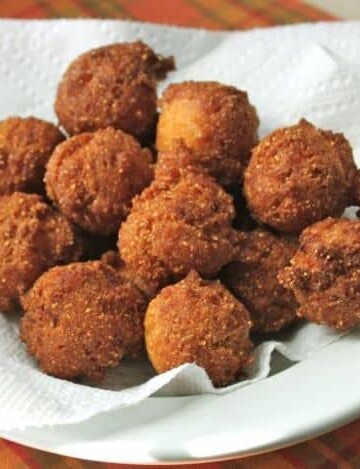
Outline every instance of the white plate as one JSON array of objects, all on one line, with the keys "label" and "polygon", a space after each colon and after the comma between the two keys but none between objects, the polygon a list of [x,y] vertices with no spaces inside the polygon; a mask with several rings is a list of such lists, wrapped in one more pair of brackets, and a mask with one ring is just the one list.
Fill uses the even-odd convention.
[{"label": "white plate", "polygon": [[2,437],[32,447],[68,456],[105,462],[149,464],[193,462],[251,455],[293,444],[311,438],[340,426],[360,416],[360,374],[353,371],[360,369],[360,331],[357,330],[308,359],[282,372],[263,381],[229,394],[220,396],[208,395],[188,397],[150,398],[139,405],[121,411],[104,414],[80,424],[2,433]]}]

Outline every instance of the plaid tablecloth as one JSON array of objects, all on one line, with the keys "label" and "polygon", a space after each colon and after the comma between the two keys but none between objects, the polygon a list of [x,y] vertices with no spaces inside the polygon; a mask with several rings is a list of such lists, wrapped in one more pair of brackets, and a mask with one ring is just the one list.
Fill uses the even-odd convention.
[{"label": "plaid tablecloth", "polygon": [[[216,29],[244,29],[261,26],[335,19],[331,15],[296,0],[98,0],[20,0],[0,0],[0,17],[24,18],[92,17],[133,19],[160,23]],[[305,443],[275,452],[254,457],[226,462],[213,463],[191,466],[203,469],[222,469],[235,467],[249,469],[305,469],[360,468],[360,420],[359,420],[336,431]],[[30,449],[5,440],[0,440],[0,469],[28,469],[68,468],[77,469],[129,468],[135,466],[87,462]]]}]

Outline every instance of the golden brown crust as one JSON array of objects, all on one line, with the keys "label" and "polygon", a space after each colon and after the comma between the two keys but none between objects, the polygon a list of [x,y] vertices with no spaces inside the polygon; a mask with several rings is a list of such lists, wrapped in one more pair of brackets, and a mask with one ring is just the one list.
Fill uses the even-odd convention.
[{"label": "golden brown crust", "polygon": [[151,157],[149,150],[141,148],[137,141],[131,136],[113,128],[99,130],[93,133],[85,133],[72,137],[58,146],[48,162],[45,177],[46,188],[49,198],[56,204],[69,220],[92,233],[105,235],[116,232],[130,210],[132,197],[149,184],[152,178]]},{"label": "golden brown crust", "polygon": [[222,281],[229,289],[249,310],[254,330],[261,333],[275,332],[291,324],[296,318],[297,303],[293,294],[280,285],[277,279],[278,272],[288,265],[297,248],[297,239],[277,236],[262,229],[259,229],[245,235],[238,252],[237,259],[224,268],[221,274]]},{"label": "golden brown crust", "polygon": [[22,117],[10,117],[0,122],[0,195],[8,195],[16,191],[44,193],[44,189],[43,178],[46,164],[55,147],[65,138],[56,126],[48,122],[32,117],[20,118]]},{"label": "golden brown crust", "polygon": [[56,264],[61,264],[77,260],[81,253],[81,247],[78,239],[70,223],[60,214],[44,203],[41,196],[16,192],[11,195],[0,197],[0,309],[3,313],[12,312],[17,309],[19,296],[29,289],[36,279],[48,268]]},{"label": "golden brown crust", "polygon": [[328,130],[329,131],[321,131],[330,141],[332,146],[334,146],[340,158],[342,165],[343,174],[345,189],[348,193],[350,200],[353,187],[355,179],[356,180],[358,171],[354,160],[353,153],[352,149],[348,141],[342,133],[334,133]]},{"label": "golden brown crust", "polygon": [[158,373],[164,372],[185,363],[195,363],[205,368],[214,385],[221,386],[229,384],[238,378],[243,373],[244,367],[250,363],[252,345],[249,339],[249,332],[251,323],[248,311],[219,281],[203,281],[196,272],[192,271],[185,279],[174,285],[164,288],[156,298],[149,304],[145,318],[145,338],[147,351],[152,365]]},{"label": "golden brown crust", "polygon": [[174,180],[179,178],[190,171],[190,172],[207,173],[204,169],[199,166],[193,165],[191,152],[182,142],[178,142],[175,150],[171,151],[159,152],[157,156],[156,164],[154,166],[154,179],[161,180],[164,184],[167,180],[171,186]]},{"label": "golden brown crust", "polygon": [[323,324],[340,329],[347,329],[360,324],[360,221],[354,220],[328,218],[311,226],[304,230],[300,238],[300,246],[291,261],[290,266],[285,268],[278,277],[281,284],[293,291],[299,304],[298,315],[316,323]]},{"label": "golden brown crust", "polygon": [[246,169],[244,191],[249,208],[258,220],[282,232],[295,234],[301,232],[303,228],[328,216],[339,216],[352,201],[351,191],[354,184],[356,169],[350,146],[343,135],[317,129],[311,124],[302,119],[297,125],[277,130],[261,141],[253,151],[249,165]]},{"label": "golden brown crust", "polygon": [[171,185],[170,180],[156,180],[138,196],[134,199],[132,211],[120,228],[118,245],[121,256],[129,268],[137,273],[150,286],[155,290],[169,283],[180,279],[193,269],[207,277],[213,276],[227,263],[233,259],[239,235],[231,226],[235,214],[231,197],[206,174],[188,172],[184,174],[173,174],[174,178]]},{"label": "golden brown crust", "polygon": [[146,279],[141,278],[138,273],[127,266],[121,258],[118,251],[110,250],[101,255],[101,261],[106,264],[111,266],[117,273],[121,278],[135,286],[138,290],[142,292],[143,294],[149,301],[155,296],[156,292],[152,286],[152,285],[147,283]]},{"label": "golden brown crust", "polygon": [[55,104],[55,111],[61,124],[70,135],[88,131],[92,131],[110,126],[120,129],[139,138],[146,138],[153,128],[156,120],[156,82],[165,78],[168,72],[175,68],[173,57],[165,58],[157,54],[144,43],[138,41],[133,43],[125,43],[113,44],[91,50],[77,57],[69,66],[63,76],[58,88]]},{"label": "golden brown crust", "polygon": [[233,183],[239,183],[242,179],[243,173],[250,156],[250,151],[257,141],[257,131],[259,123],[255,108],[248,101],[247,93],[233,87],[214,82],[197,82],[189,81],[170,85],[165,91],[159,103],[161,110],[157,128],[157,136],[156,145],[159,152],[177,152],[179,143],[183,145],[190,150],[189,156],[191,165],[202,167],[222,185],[227,186]]},{"label": "golden brown crust", "polygon": [[[176,151],[162,152],[158,154],[154,174],[155,179],[163,184],[173,185],[173,181],[182,177],[189,172],[202,174],[207,173],[202,166],[193,164],[192,153],[184,144],[179,142],[176,148]],[[256,228],[258,224],[252,217],[246,205],[246,201],[242,193],[242,186],[238,183],[228,187],[225,190],[232,196],[236,212],[236,216],[233,224],[235,228],[245,231],[249,231]]]},{"label": "golden brown crust", "polygon": [[36,281],[33,287],[21,300],[25,313],[21,323],[21,338],[27,345],[29,353],[37,359],[41,368],[44,372],[61,378],[72,379],[84,376],[92,378],[102,378],[106,368],[117,366],[122,356],[136,354],[142,346],[143,338],[143,318],[147,303],[141,293],[128,282],[122,281],[111,267],[99,261],[76,263],[50,269]]}]

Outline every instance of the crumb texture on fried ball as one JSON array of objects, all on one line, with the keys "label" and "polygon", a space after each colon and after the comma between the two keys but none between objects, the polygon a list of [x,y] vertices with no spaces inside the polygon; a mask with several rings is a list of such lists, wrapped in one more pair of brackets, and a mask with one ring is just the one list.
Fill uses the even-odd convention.
[{"label": "crumb texture on fried ball", "polygon": [[329,216],[336,217],[341,215],[345,208],[353,203],[353,194],[357,171],[350,146],[343,135],[319,129],[302,119],[297,125],[277,130],[262,140],[253,150],[250,162],[245,172],[244,192],[250,209],[258,220],[281,232],[298,234],[307,226]]},{"label": "crumb texture on fried ball", "polygon": [[344,330],[360,324],[360,220],[337,219],[329,218],[306,228],[301,235],[299,248],[291,260],[291,265],[279,273],[279,280],[283,285],[293,291],[299,304],[298,315],[310,321]]},{"label": "crumb texture on fried ball", "polygon": [[259,122],[255,108],[249,102],[247,93],[233,87],[214,82],[198,82],[190,81],[170,85],[165,91],[159,102],[161,110],[157,127],[156,146],[159,152],[169,152],[177,150],[179,143],[186,146],[190,152],[189,160],[193,165],[202,167],[222,185],[226,186],[239,183],[242,179],[244,170],[248,162],[251,150],[257,141],[257,131]]},{"label": "crumb texture on fried ball", "polygon": [[193,270],[185,279],[174,285],[166,287],[149,304],[145,317],[145,341],[149,358],[155,370],[159,373],[164,372],[185,363],[194,363],[205,368],[215,387],[229,384],[241,376],[245,368],[251,361],[251,354],[252,344],[248,337],[251,324],[249,314],[244,305],[237,300],[219,281],[205,281]]},{"label": "crumb texture on fried ball", "polygon": [[88,131],[92,131],[110,126],[120,129],[141,139],[146,137],[152,132],[156,122],[157,114],[157,97],[156,86],[158,81],[164,79],[169,71],[175,68],[173,57],[165,58],[156,54],[150,47],[140,41],[130,43],[118,43],[97,48],[84,53],[75,59],[66,70],[58,87],[55,105],[55,111],[61,124],[70,135]]},{"label": "crumb texture on fried ball", "polygon": [[242,242],[236,260],[225,267],[220,275],[225,286],[248,308],[253,324],[253,330],[262,333],[276,332],[289,325],[295,320],[297,304],[293,293],[280,285],[277,279],[277,273],[288,265],[297,248],[297,239],[277,236],[262,229],[247,233]]},{"label": "crumb texture on fried ball", "polygon": [[143,347],[143,319],[147,303],[141,293],[129,283],[119,278],[115,270],[100,261],[94,261],[83,263],[76,263],[50,269],[37,280],[29,292],[22,297],[21,301],[25,314],[21,322],[21,338],[26,343],[29,353],[35,357],[44,372],[60,378],[71,379],[82,377],[101,379],[107,368],[117,366],[124,355],[136,355]]},{"label": "crumb texture on fried ball", "polygon": [[44,193],[44,189],[43,178],[46,164],[55,147],[65,138],[56,126],[48,122],[32,117],[10,117],[0,122],[0,195],[9,195],[15,191],[26,192]]},{"label": "crumb texture on fried ball", "polygon": [[154,289],[152,285],[147,283],[146,279],[140,277],[137,271],[135,271],[128,267],[121,258],[118,251],[113,250],[109,250],[102,254],[101,261],[106,264],[111,266],[117,273],[120,277],[134,285],[138,290],[142,292],[145,297],[150,301],[155,295],[156,291]]},{"label": "crumb texture on fried ball", "polygon": [[202,168],[193,164],[191,151],[181,142],[178,142],[175,150],[159,152],[157,155],[156,163],[154,169],[154,175],[155,179],[159,180],[168,181],[171,185],[174,178],[178,178],[190,171],[197,172],[204,172]]},{"label": "crumb texture on fried ball", "polygon": [[61,264],[77,260],[81,253],[81,246],[72,226],[63,216],[45,203],[39,195],[15,192],[11,195],[0,197],[0,311],[4,313],[12,312],[18,308],[19,302],[19,296],[29,289],[37,278],[47,269],[56,264]]},{"label": "crumb texture on fried ball", "polygon": [[151,155],[149,150],[141,148],[138,142],[131,136],[121,131],[109,127],[92,133],[85,133],[72,137],[58,146],[48,162],[45,176],[46,190],[49,197],[68,219],[85,230],[100,235],[107,235],[117,231],[121,223],[129,213],[133,196],[139,192],[150,183],[153,175],[151,164]]},{"label": "crumb texture on fried ball", "polygon": [[211,277],[217,274],[222,267],[233,259],[239,235],[231,226],[235,214],[232,198],[207,174],[190,171],[182,175],[173,173],[173,180],[156,180],[138,196],[134,199],[131,213],[120,229],[118,246],[122,258],[128,267],[134,271],[155,290],[173,281],[179,280],[192,269],[196,270],[205,277]]}]

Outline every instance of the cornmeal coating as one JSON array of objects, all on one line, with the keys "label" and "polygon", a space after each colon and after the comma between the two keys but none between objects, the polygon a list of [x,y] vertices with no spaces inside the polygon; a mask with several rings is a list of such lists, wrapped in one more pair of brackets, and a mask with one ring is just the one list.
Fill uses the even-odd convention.
[{"label": "cornmeal coating", "polygon": [[145,297],[150,301],[157,293],[152,286],[153,285],[147,283],[145,279],[141,278],[137,272],[129,268],[124,262],[121,258],[118,251],[113,250],[109,250],[101,255],[101,261],[106,264],[111,266],[117,273],[120,277],[134,285],[138,290],[142,292]]},{"label": "cornmeal coating", "polygon": [[183,142],[178,142],[174,150],[158,152],[154,172],[155,179],[164,181],[169,180],[170,185],[175,178],[183,177],[181,176],[189,172],[206,173],[208,172],[200,166],[193,164],[193,156],[191,151],[185,146]]},{"label": "cornmeal coating", "polygon": [[280,273],[278,278],[281,284],[293,291],[299,304],[298,315],[316,323],[325,325],[344,330],[360,324],[360,220],[354,220],[328,218],[305,229],[300,237],[300,244],[299,248],[291,260],[291,264]]},{"label": "cornmeal coating", "polygon": [[262,140],[253,151],[251,159],[245,173],[244,191],[249,208],[257,219],[281,232],[297,234],[301,232],[305,227],[329,216],[335,217],[341,215],[345,208],[353,203],[357,203],[355,191],[358,175],[350,145],[342,134],[337,134],[319,129],[302,119],[297,125],[277,130]]},{"label": "cornmeal coating", "polygon": [[202,167],[222,185],[226,186],[241,182],[245,168],[249,160],[252,147],[257,143],[257,131],[259,123],[255,108],[249,102],[247,93],[233,87],[214,82],[199,82],[189,81],[184,83],[171,84],[165,91],[159,103],[161,111],[158,123],[156,145],[159,152],[166,152],[177,151],[179,143],[186,146],[190,152],[190,160],[193,165]]},{"label": "cornmeal coating", "polygon": [[207,174],[190,172],[172,174],[173,179],[157,179],[137,197],[133,201],[133,207],[126,221],[121,225],[118,245],[121,257],[129,268],[138,274],[154,291],[171,282],[179,280],[192,269],[196,270],[205,277],[215,276],[223,266],[233,259],[240,234],[231,227],[235,214],[232,198]]},{"label": "cornmeal coating", "polygon": [[11,195],[0,197],[0,311],[4,313],[14,312],[19,306],[19,296],[28,290],[39,276],[50,267],[59,264],[63,264],[78,259],[81,254],[81,246],[78,238],[73,228],[66,218],[46,204],[39,195],[16,192]]},{"label": "cornmeal coating", "polygon": [[43,178],[46,164],[55,147],[65,138],[56,126],[51,123],[45,121],[34,117],[10,117],[0,122],[0,195],[8,195],[16,191],[44,193],[44,189]]},{"label": "cornmeal coating", "polygon": [[116,43],[91,50],[77,57],[66,70],[58,87],[55,105],[55,111],[61,124],[70,135],[99,129],[111,126],[131,134],[140,139],[146,138],[152,133],[156,123],[157,111],[157,82],[165,78],[168,72],[175,69],[174,58],[166,58],[156,54],[152,49],[141,41],[130,43]]},{"label": "cornmeal coating", "polygon": [[221,278],[224,284],[248,309],[253,323],[253,330],[261,333],[276,332],[291,324],[295,320],[297,304],[293,293],[280,285],[277,279],[277,275],[290,261],[297,248],[297,239],[277,236],[262,229],[258,229],[245,235],[235,261],[226,266],[222,271]]},{"label": "cornmeal coating", "polygon": [[205,368],[210,378],[215,386],[223,386],[231,383],[240,377],[243,373],[245,368],[252,360],[251,356],[252,344],[249,338],[251,323],[248,311],[219,281],[205,281],[196,272],[192,271],[185,279],[174,285],[165,287],[156,298],[151,301],[145,314],[145,341],[149,358],[154,368],[159,374],[185,363],[194,363]]},{"label": "cornmeal coating", "polygon": [[46,189],[49,197],[68,219],[82,228],[95,234],[106,235],[116,232],[119,228],[120,224],[129,213],[133,196],[138,193],[149,184],[153,176],[153,171],[151,165],[151,154],[149,150],[141,148],[138,142],[131,136],[119,130],[108,128],[99,130],[93,133],[85,133],[72,137],[58,146],[48,162],[45,177]]},{"label": "cornmeal coating", "polygon": [[143,318],[147,303],[141,293],[129,283],[119,278],[115,270],[100,261],[93,261],[84,263],[76,263],[50,269],[38,279],[32,288],[21,300],[25,314],[21,322],[21,338],[26,344],[29,352],[39,363],[41,369],[46,373],[60,378],[71,379],[82,377],[101,379],[108,367],[116,367],[125,355],[136,355],[141,349],[143,342]]},{"label": "cornmeal coating", "polygon": [[[207,172],[200,166],[194,166],[192,160],[191,151],[185,147],[181,142],[177,147],[176,151],[162,152],[157,155],[157,160],[155,166],[154,176],[156,180],[160,180],[164,183],[168,182],[171,185],[174,178],[178,178],[190,171],[201,173]],[[236,216],[233,224],[235,228],[244,231],[250,231],[258,226],[258,224],[252,217],[246,205],[246,201],[242,193],[242,187],[238,183],[235,185],[229,186],[225,189],[232,197],[236,212]]]}]

